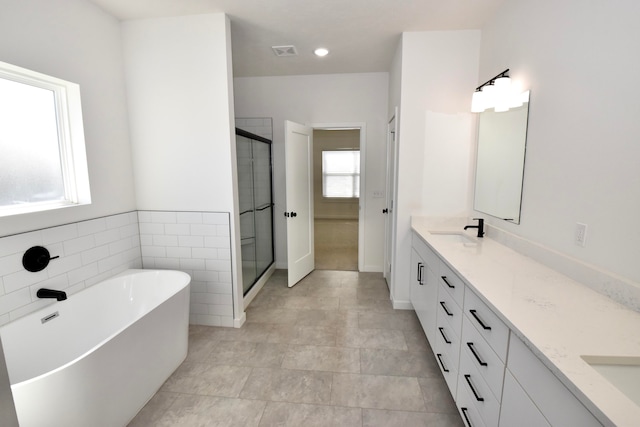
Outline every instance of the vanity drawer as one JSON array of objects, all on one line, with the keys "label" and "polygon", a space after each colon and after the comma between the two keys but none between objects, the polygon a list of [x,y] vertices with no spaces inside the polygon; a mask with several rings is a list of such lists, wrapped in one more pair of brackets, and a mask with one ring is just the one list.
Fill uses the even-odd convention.
[{"label": "vanity drawer", "polygon": [[464,311],[474,327],[492,348],[503,363],[506,361],[506,357],[509,337],[509,329],[487,305],[471,290],[467,288],[464,303]]},{"label": "vanity drawer", "polygon": [[463,387],[458,390],[456,398],[456,404],[463,421],[464,427],[486,427],[473,401],[475,398]]},{"label": "vanity drawer", "polygon": [[502,398],[502,388],[505,371],[505,364],[496,354],[474,326],[471,324],[471,320],[465,315],[463,323],[460,352],[465,353],[471,362],[485,381],[499,402]]},{"label": "vanity drawer", "polygon": [[471,360],[466,352],[461,352],[458,380],[458,391],[465,390],[468,394],[471,400],[482,420],[488,426],[497,426],[500,412],[500,402],[494,395],[482,376],[476,368],[476,366]]},{"label": "vanity drawer", "polygon": [[439,279],[440,283],[445,290],[451,295],[460,307],[464,306],[463,305],[464,293],[465,285],[463,281],[452,271],[450,267],[441,261],[439,275]]},{"label": "vanity drawer", "polygon": [[450,391],[452,396],[456,396],[457,379],[458,375],[457,365],[457,361],[454,363],[447,352],[441,351],[441,346],[440,348],[437,343],[434,354],[436,358],[436,361],[442,373],[445,380]]},{"label": "vanity drawer", "polygon": [[438,300],[437,307],[438,315],[442,314],[445,322],[449,324],[454,333],[460,336],[461,332],[463,313],[462,315],[462,310],[449,293],[443,289],[443,285],[441,282],[438,291]]}]

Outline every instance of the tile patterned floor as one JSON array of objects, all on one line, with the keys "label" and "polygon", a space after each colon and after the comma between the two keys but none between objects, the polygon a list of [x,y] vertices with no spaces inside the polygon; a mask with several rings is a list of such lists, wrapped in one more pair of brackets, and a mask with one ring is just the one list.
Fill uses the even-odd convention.
[{"label": "tile patterned floor", "polygon": [[417,426],[443,427],[463,425],[414,312],[392,310],[385,281],[380,274],[337,271],[317,270],[293,288],[286,287],[286,271],[278,270],[247,309],[247,323],[241,329],[190,326],[189,353],[185,361],[131,423],[129,427],[150,426],[262,426],[355,426],[362,427],[393,426],[412,427]]}]

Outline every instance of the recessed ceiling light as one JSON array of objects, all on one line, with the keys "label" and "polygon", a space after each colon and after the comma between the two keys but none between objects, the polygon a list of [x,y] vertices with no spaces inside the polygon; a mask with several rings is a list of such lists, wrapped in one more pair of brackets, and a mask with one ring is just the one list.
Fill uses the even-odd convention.
[{"label": "recessed ceiling light", "polygon": [[324,48],[317,48],[314,52],[316,56],[323,57],[327,55],[328,55],[329,51],[328,49]]}]

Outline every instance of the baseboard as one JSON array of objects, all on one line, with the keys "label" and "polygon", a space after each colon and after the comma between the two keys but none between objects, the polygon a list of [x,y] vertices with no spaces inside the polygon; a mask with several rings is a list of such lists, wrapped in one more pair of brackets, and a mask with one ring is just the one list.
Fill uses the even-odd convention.
[{"label": "baseboard", "polygon": [[364,272],[384,273],[383,272],[383,267],[378,265],[366,265],[359,271]]},{"label": "baseboard", "polygon": [[411,302],[409,301],[397,300],[399,301],[393,300],[392,303],[394,309],[399,310],[414,310],[414,308]]},{"label": "baseboard", "polygon": [[238,318],[234,318],[234,323],[233,327],[236,328],[240,328],[245,323],[246,319],[246,313],[244,312],[242,312],[241,316]]}]

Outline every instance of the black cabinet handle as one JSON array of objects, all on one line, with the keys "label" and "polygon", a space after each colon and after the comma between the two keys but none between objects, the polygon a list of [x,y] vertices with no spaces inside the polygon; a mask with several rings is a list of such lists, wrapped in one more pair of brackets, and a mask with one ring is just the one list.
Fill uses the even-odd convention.
[{"label": "black cabinet handle", "polygon": [[484,323],[478,316],[475,309],[470,309],[472,310],[469,310],[472,315],[481,326],[484,330],[491,330],[491,327],[484,324]]},{"label": "black cabinet handle", "polygon": [[382,210],[383,215],[384,214],[387,214],[388,213],[388,209],[386,208]]},{"label": "black cabinet handle", "polygon": [[473,427],[469,420],[468,415],[467,417],[468,408],[464,407],[461,407],[461,411],[464,418],[467,426],[469,427]]},{"label": "black cabinet handle", "polygon": [[443,363],[441,358],[442,354],[438,354],[440,353],[436,354],[438,360],[444,372],[450,372],[445,366]]},{"label": "black cabinet handle", "polygon": [[419,262],[417,266],[417,280],[419,284],[419,285],[423,285],[422,279],[423,263]]},{"label": "black cabinet handle", "polygon": [[467,345],[470,350],[477,361],[481,366],[488,366],[487,363],[482,360],[479,356],[474,349],[474,344],[471,342],[467,342]]},{"label": "black cabinet handle", "polygon": [[442,279],[446,284],[449,288],[454,289],[455,289],[455,286],[450,284],[447,280],[446,276],[441,276]]},{"label": "black cabinet handle", "polygon": [[472,384],[470,380],[471,375],[467,374],[465,374],[464,377],[469,387],[473,393],[476,399],[476,400],[481,402],[484,401],[484,398],[479,396]]},{"label": "black cabinet handle", "polygon": [[453,316],[453,313],[449,312],[444,301],[440,301],[440,304],[445,312],[448,316]]},{"label": "black cabinet handle", "polygon": [[447,344],[451,344],[451,342],[446,336],[444,332],[444,328],[440,327],[438,328],[443,338],[445,343]]}]

